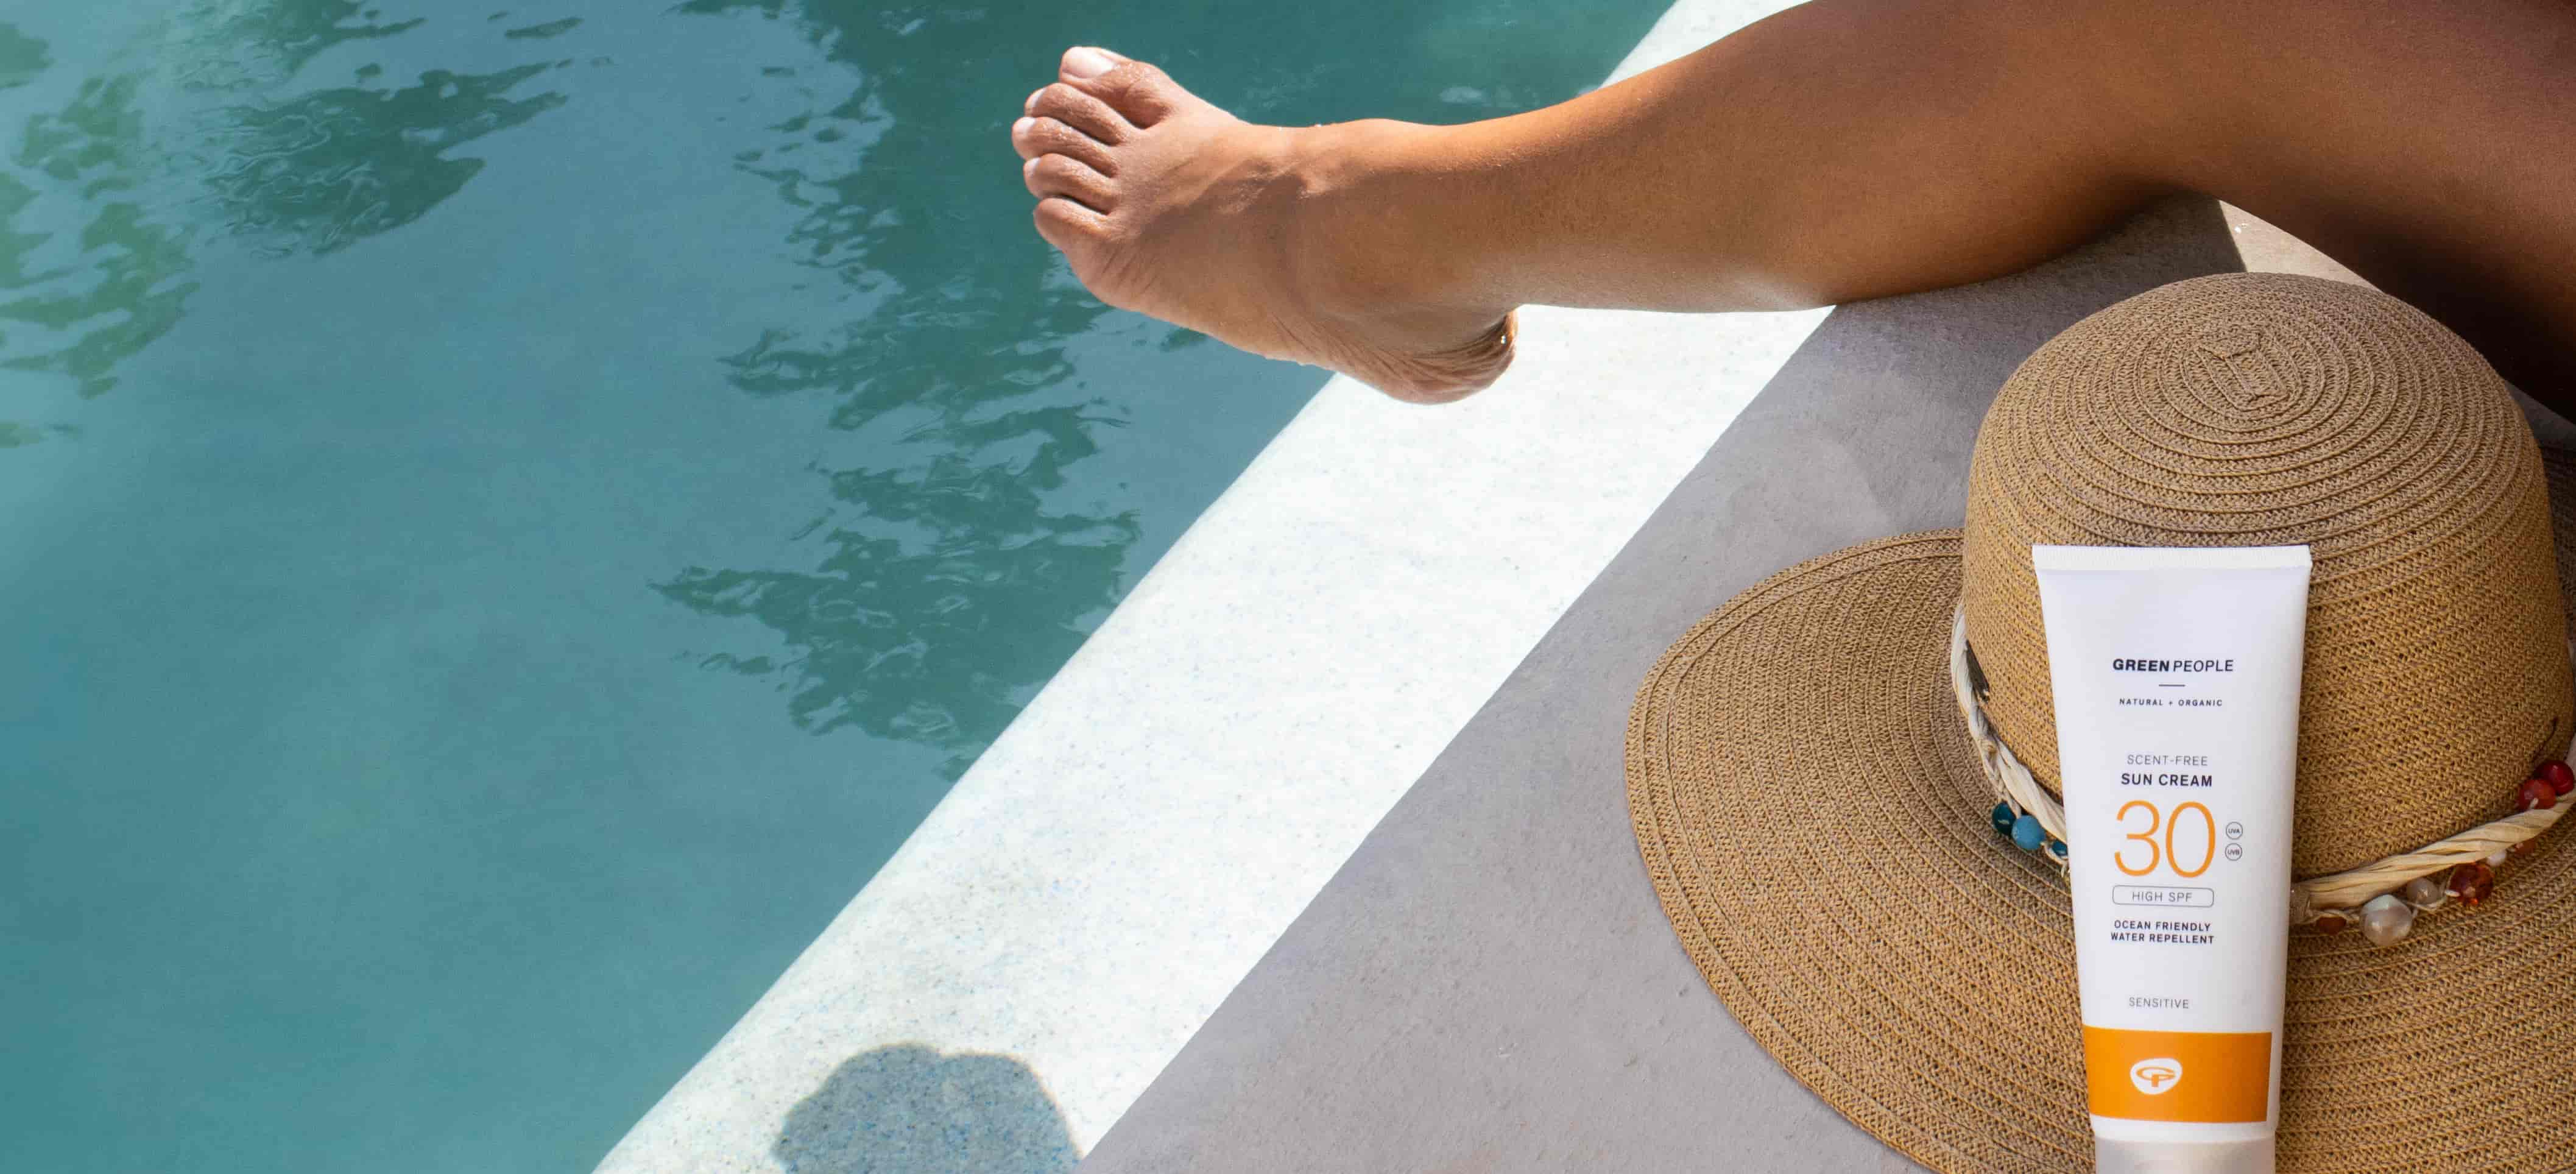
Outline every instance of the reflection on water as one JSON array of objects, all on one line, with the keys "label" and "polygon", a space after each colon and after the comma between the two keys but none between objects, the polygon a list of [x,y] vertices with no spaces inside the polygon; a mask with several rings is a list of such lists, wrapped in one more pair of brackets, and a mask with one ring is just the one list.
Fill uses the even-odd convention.
[{"label": "reflection on water", "polygon": [[[568,17],[552,21],[508,30],[503,33],[504,39],[517,40],[551,38],[571,31],[583,24],[580,17]],[[506,17],[507,13],[497,13],[490,19],[496,21]]]},{"label": "reflection on water", "polygon": [[[887,433],[902,462],[817,471],[832,503],[806,539],[820,548],[809,565],[739,569],[688,567],[659,589],[700,612],[757,620],[786,644],[782,655],[712,654],[707,665],[783,680],[795,721],[818,733],[846,726],[943,748],[952,778],[1005,726],[1032,690],[1061,665],[1118,595],[1126,552],[1140,537],[1135,513],[1058,504],[1067,466],[1097,452],[1094,431],[1122,418],[1074,384],[1065,346],[1108,311],[1062,274],[1026,226],[1026,209],[994,117],[1010,107],[1013,70],[989,52],[994,30],[980,10],[896,13],[861,5],[794,7],[771,0],[700,0],[685,9],[699,15],[743,11],[789,20],[832,60],[856,67],[857,85],[822,107],[771,126],[768,143],[737,155],[736,166],[769,182],[798,216],[785,241],[796,261],[828,279],[817,294],[849,308],[846,320],[821,331],[770,330],[725,361],[734,386],[760,396],[814,391],[835,396],[834,429]],[[962,75],[939,87],[904,77],[910,69],[955,67]],[[961,184],[958,157],[990,157]]]},{"label": "reflection on water", "polygon": [[0,22],[0,90],[15,88],[32,80],[52,63],[46,45],[4,22]]},{"label": "reflection on water", "polygon": [[475,77],[428,70],[414,84],[389,91],[339,86],[271,104],[231,107],[203,141],[214,164],[200,174],[223,222],[236,233],[260,237],[264,253],[327,252],[412,222],[462,188],[484,165],[483,159],[448,156],[453,148],[496,131],[518,126],[567,100],[560,93],[542,92],[513,100],[508,92],[551,66],[534,64]]},{"label": "reflection on water", "polygon": [[188,87],[228,90],[275,85],[289,79],[316,56],[343,43],[390,37],[424,25],[426,17],[385,21],[379,12],[350,0],[199,0],[179,6],[156,30],[163,38],[154,47],[157,66],[170,70]]},{"label": "reflection on water", "polygon": [[[171,18],[146,70],[85,79],[62,108],[29,115],[0,178],[0,368],[62,373],[87,397],[115,387],[117,366],[175,327],[200,283],[188,278],[202,232],[240,236],[260,256],[323,253],[412,222],[462,188],[484,164],[450,154],[464,143],[526,122],[566,100],[560,93],[511,94],[550,65],[530,64],[477,76],[430,70],[405,86],[368,87],[381,71],[362,67],[358,84],[277,94],[312,57],[342,42],[393,36],[423,21],[378,22],[353,2],[202,5]],[[44,44],[0,24],[0,87],[29,81],[47,64]],[[18,444],[46,430],[23,422],[9,427]]]},{"label": "reflection on water", "polygon": [[[691,0],[685,14],[787,21],[839,70],[803,70],[817,88],[809,110],[767,128],[768,141],[736,155],[736,166],[769,182],[796,218],[783,243],[789,257],[822,276],[814,295],[840,307],[840,321],[770,329],[725,361],[733,385],[758,396],[813,392],[835,398],[832,427],[880,437],[864,464],[816,469],[830,503],[801,540],[801,562],[744,568],[689,567],[657,586],[669,597],[703,613],[754,620],[775,636],[773,651],[711,653],[704,665],[776,680],[797,723],[817,734],[846,726],[942,748],[952,777],[992,740],[1120,597],[1140,533],[1137,515],[1069,491],[1067,469],[1099,451],[1101,430],[1128,420],[1084,384],[1067,350],[1083,333],[1143,323],[1092,300],[1028,227],[1029,203],[1004,136],[1022,95],[1052,76],[1055,52],[1071,43],[1192,46],[1175,72],[1248,117],[1286,120],[1385,114],[1439,121],[1535,106],[1591,78],[1638,29],[1537,4],[1487,4],[1472,10],[1345,1],[1293,12],[1131,12],[1055,5],[1008,13],[1007,28],[988,9],[775,0]],[[1371,66],[1366,55],[1279,58],[1276,44],[1338,26],[1424,49],[1442,74],[1479,80],[1517,71],[1526,84],[1456,87]],[[1166,350],[1205,340],[1154,325]],[[1536,72],[1496,68],[1561,55]]]},{"label": "reflection on water", "polygon": [[[135,108],[136,77],[86,80],[64,109],[30,117],[10,161],[21,171],[0,177],[0,300],[0,364],[13,369],[60,372],[76,380],[82,396],[98,395],[114,386],[113,368],[174,326],[196,284],[182,279],[190,267],[188,230],[160,222],[145,209],[141,119]],[[48,201],[77,202],[87,213],[75,234],[19,227],[64,222],[64,213],[45,208]]]},{"label": "reflection on water", "polygon": [[[42,239],[36,235],[14,231],[11,226],[16,216],[34,199],[35,191],[5,172],[0,172],[0,290],[12,290],[25,285],[24,264],[27,250]],[[0,21],[0,92],[25,86],[51,65],[47,44]],[[45,432],[33,424],[0,419],[0,449],[21,447],[41,440]],[[0,346],[5,346],[6,332],[0,330]]]}]

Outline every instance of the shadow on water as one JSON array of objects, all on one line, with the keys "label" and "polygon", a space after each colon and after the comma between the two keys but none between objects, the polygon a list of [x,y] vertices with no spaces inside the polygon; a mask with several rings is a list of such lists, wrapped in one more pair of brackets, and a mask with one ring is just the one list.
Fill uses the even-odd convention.
[{"label": "shadow on water", "polygon": [[[116,368],[177,325],[198,285],[193,255],[209,232],[239,239],[261,257],[325,253],[413,222],[463,187],[483,161],[450,153],[465,143],[526,122],[566,100],[560,93],[509,94],[550,65],[534,63],[478,76],[427,71],[409,84],[383,84],[375,66],[358,69],[353,84],[277,94],[314,55],[342,42],[393,36],[422,21],[377,22],[355,2],[201,5],[172,16],[144,71],[86,78],[60,108],[26,116],[0,175],[0,368],[62,374],[87,398],[117,386]],[[0,90],[26,85],[49,65],[44,43],[0,24]],[[31,442],[56,429],[0,423],[0,448]]]},{"label": "shadow on water", "polygon": [[26,85],[52,64],[47,45],[0,21],[0,91]]},{"label": "shadow on water", "polygon": [[262,254],[325,253],[413,222],[464,187],[484,166],[484,160],[447,154],[458,145],[522,124],[567,100],[559,93],[543,92],[514,100],[507,93],[551,66],[531,64],[479,76],[427,70],[411,85],[389,89],[335,86],[274,104],[236,107],[206,138],[212,154],[204,182],[222,220],[236,233],[257,240]]},{"label": "shadow on water", "polygon": [[[115,386],[114,368],[175,326],[198,283],[188,280],[191,230],[165,221],[149,205],[135,77],[89,80],[61,110],[29,116],[10,159],[17,171],[0,175],[0,298],[0,366],[21,370],[58,372],[75,380],[82,396],[96,396]],[[21,229],[21,223],[58,223],[84,219],[75,233]],[[68,215],[47,205],[75,202],[82,210]]]},{"label": "shadow on water", "polygon": [[[1212,343],[1108,308],[1086,294],[1036,235],[1005,132],[1024,94],[1053,77],[1056,52],[1070,43],[1099,43],[1164,61],[1181,80],[1250,119],[1291,122],[1383,115],[1442,122],[1509,112],[1564,98],[1592,81],[1661,12],[1661,4],[1603,11],[1517,0],[1461,7],[1338,0],[1316,5],[1192,9],[1052,5],[1002,10],[790,0],[693,0],[680,10],[703,17],[787,21],[837,68],[814,71],[812,108],[771,126],[767,144],[737,155],[735,165],[769,183],[796,217],[783,249],[819,277],[813,295],[838,315],[766,331],[725,360],[729,381],[749,394],[831,396],[831,427],[877,438],[863,462],[815,469],[830,498],[786,566],[688,567],[656,586],[671,599],[704,614],[753,620],[777,639],[768,652],[714,652],[704,665],[776,681],[797,724],[817,734],[849,726],[942,749],[948,776],[960,774],[1119,600],[1128,577],[1160,551],[1141,548],[1149,521],[1084,489],[1105,431],[1131,424],[1126,395],[1102,396],[1086,373],[1099,336],[1124,332],[1134,340],[1125,380],[1187,382],[1278,424],[1323,381],[1320,373],[1275,364],[1257,381],[1212,382],[1206,357],[1156,355]],[[1383,69],[1384,54],[1328,51],[1360,40],[1401,46],[1417,72]]]},{"label": "shadow on water", "polygon": [[1005,1055],[966,1053],[947,1054],[917,1043],[877,1048],[848,1060],[790,1112],[771,1152],[788,1174],[1055,1174],[1073,1169],[1079,1158],[1060,1112],[1035,1074],[1019,1059]]}]

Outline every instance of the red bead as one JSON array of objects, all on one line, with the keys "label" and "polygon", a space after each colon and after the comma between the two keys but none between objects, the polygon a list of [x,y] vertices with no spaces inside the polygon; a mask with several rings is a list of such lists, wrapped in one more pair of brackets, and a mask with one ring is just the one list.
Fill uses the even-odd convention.
[{"label": "red bead", "polygon": [[2549,782],[2537,777],[2524,781],[2518,791],[2519,810],[2525,811],[2553,808],[2556,801],[2556,793]]},{"label": "red bead", "polygon": [[2318,916],[2311,924],[2314,929],[2323,934],[2334,934],[2342,932],[2347,926],[2347,919],[2341,914],[2329,912]]},{"label": "red bead", "polygon": [[2562,797],[2570,794],[2571,790],[2576,790],[2576,768],[2571,768],[2567,762],[2554,760],[2542,764],[2536,775],[2550,784],[2555,794]]},{"label": "red bead", "polygon": [[2481,861],[2455,866],[2450,873],[2445,886],[2447,893],[2473,907],[2492,893],[2494,871]]}]

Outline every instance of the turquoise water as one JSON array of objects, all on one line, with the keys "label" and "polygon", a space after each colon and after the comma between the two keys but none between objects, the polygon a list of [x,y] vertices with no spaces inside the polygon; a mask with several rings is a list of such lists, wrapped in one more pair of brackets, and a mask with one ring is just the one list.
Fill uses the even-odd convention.
[{"label": "turquoise water", "polygon": [[1323,381],[1095,303],[1033,235],[1005,128],[1065,43],[1096,42],[1153,59],[1251,118],[1312,121],[1376,114],[1451,122],[1555,101],[1606,73],[1663,7],[1490,0],[1421,4],[958,6],[749,2],[492,6],[281,0],[20,3],[0,9],[0,846],[1,1165],[12,1171],[583,1170],[733,1021],[852,894],[1171,541]]}]

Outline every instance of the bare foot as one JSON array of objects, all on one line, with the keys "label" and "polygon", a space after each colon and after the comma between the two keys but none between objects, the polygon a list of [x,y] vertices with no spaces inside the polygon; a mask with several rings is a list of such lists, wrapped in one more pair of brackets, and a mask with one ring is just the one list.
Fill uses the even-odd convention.
[{"label": "bare foot", "polygon": [[1102,301],[1203,332],[1250,352],[1329,367],[1407,401],[1445,403],[1492,384],[1512,356],[1513,318],[1508,312],[1462,306],[1435,296],[1383,243],[1368,241],[1370,217],[1351,194],[1369,166],[1370,143],[1386,141],[1390,124],[1284,128],[1248,124],[1188,92],[1155,67],[1099,49],[1078,47],[1064,53],[1058,81],[1032,94],[1011,133],[1035,207],[1038,233],[1065,254],[1077,278]]}]

